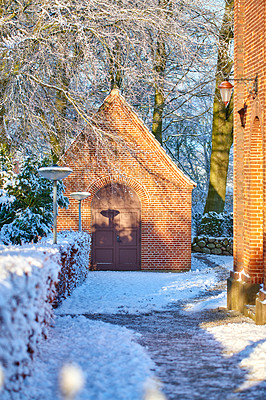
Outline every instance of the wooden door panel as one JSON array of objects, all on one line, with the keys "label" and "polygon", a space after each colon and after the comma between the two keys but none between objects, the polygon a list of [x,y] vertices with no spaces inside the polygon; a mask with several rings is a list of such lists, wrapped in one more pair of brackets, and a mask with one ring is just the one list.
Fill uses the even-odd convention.
[{"label": "wooden door panel", "polygon": [[140,217],[141,203],[136,193],[132,189],[116,183],[114,186],[108,184],[97,192],[92,201],[92,265],[94,269],[103,270],[136,270],[140,269]]},{"label": "wooden door panel", "polygon": [[114,249],[112,248],[107,249],[105,248],[97,248],[95,252],[95,257],[97,261],[98,264],[111,265],[113,265],[114,261]]},{"label": "wooden door panel", "polygon": [[123,229],[119,234],[120,243],[120,247],[125,246],[123,245],[130,246],[137,246],[137,231],[138,230],[129,228],[127,229]]},{"label": "wooden door panel", "polygon": [[119,264],[122,266],[132,265],[136,265],[137,263],[137,251],[136,249],[126,248],[120,248],[119,251]]},{"label": "wooden door panel", "polygon": [[120,214],[120,228],[135,227],[137,227],[139,222],[138,219],[138,213],[135,211],[130,212],[122,210]]},{"label": "wooden door panel", "polygon": [[112,230],[104,230],[100,229],[102,230],[97,230],[95,233],[95,246],[98,247],[102,246],[104,247],[109,246],[107,247],[112,246],[113,248],[114,242],[114,235]]},{"label": "wooden door panel", "polygon": [[112,213],[107,210],[96,210],[99,211],[95,213],[95,219],[94,217],[95,223],[95,225],[99,228],[109,227],[114,225],[113,218],[113,213]]}]

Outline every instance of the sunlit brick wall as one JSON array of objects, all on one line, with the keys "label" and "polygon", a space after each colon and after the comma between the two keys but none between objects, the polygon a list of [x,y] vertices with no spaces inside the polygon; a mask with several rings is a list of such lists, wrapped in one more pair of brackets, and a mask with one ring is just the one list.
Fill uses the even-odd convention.
[{"label": "sunlit brick wall", "polygon": [[[254,96],[248,92],[252,89],[252,82],[248,81],[244,82],[235,81],[234,102],[235,109],[234,114],[235,121],[234,130],[234,265],[235,276],[236,280],[241,272],[241,279],[251,283],[260,283],[265,282],[265,262],[266,258],[265,247],[265,191],[266,187],[265,170],[265,141],[264,137],[265,125],[265,44],[266,2],[262,0],[235,0],[235,68],[235,78],[239,79],[243,78],[252,79],[258,76],[258,95]],[[247,110],[245,127],[241,127],[238,111],[243,107],[245,102],[248,107]]]},{"label": "sunlit brick wall", "polygon": [[[193,183],[187,178],[174,166],[169,158],[117,91],[113,90],[107,100],[108,107],[102,109],[101,116],[108,119],[109,129],[118,132],[124,137],[129,137],[138,159],[122,151],[112,160],[112,171],[107,164],[99,166],[96,159],[100,156],[99,149],[96,157],[94,150],[79,139],[74,144],[65,155],[62,163],[72,168],[74,172],[64,180],[67,195],[74,191],[89,191],[92,195],[82,202],[82,220],[83,228],[90,232],[91,228],[91,202],[94,194],[102,187],[112,182],[122,183],[134,189],[141,201],[141,270],[174,271],[189,270],[191,265],[191,195]],[[71,199],[68,211],[60,210],[58,222],[59,229],[78,229],[78,202]]]}]

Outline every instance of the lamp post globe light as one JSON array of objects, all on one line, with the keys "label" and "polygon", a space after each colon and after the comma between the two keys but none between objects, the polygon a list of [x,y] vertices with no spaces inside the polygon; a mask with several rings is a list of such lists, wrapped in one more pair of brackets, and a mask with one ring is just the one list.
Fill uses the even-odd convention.
[{"label": "lamp post globe light", "polygon": [[223,81],[218,87],[220,90],[222,100],[226,107],[229,102],[231,98],[232,92],[232,90],[234,86],[227,80]]},{"label": "lamp post globe light", "polygon": [[85,199],[90,196],[90,193],[88,192],[74,192],[69,195],[74,199],[79,201],[79,232],[83,231],[82,230],[81,213],[81,201]]},{"label": "lamp post globe light", "polygon": [[[248,93],[253,96],[254,100],[258,93],[258,75],[256,75],[255,78],[244,78],[246,77],[240,78],[230,78],[230,80],[232,80],[245,83],[245,85],[247,86]],[[229,102],[230,102],[231,97],[234,86],[229,82],[229,78],[226,79],[226,80],[221,83],[218,87],[220,91],[222,100],[224,103],[226,107]],[[245,82],[249,82],[249,84],[248,84]]]},{"label": "lamp post globe light", "polygon": [[55,165],[54,165],[50,167],[41,167],[38,171],[41,176],[47,179],[52,180],[53,180],[53,212],[54,216],[53,235],[53,244],[57,244],[57,181],[66,178],[72,171],[70,168],[66,167],[62,167]]}]

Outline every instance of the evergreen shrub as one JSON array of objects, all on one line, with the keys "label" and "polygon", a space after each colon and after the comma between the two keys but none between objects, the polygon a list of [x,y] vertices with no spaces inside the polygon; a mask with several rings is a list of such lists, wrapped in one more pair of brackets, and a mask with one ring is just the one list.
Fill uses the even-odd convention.
[{"label": "evergreen shrub", "polygon": [[217,213],[212,211],[208,213],[204,213],[199,224],[199,219],[198,217],[197,226],[197,235],[200,235],[212,237],[233,237],[233,213]]},{"label": "evergreen shrub", "polygon": [[[39,238],[47,235],[51,230],[53,223],[53,182],[40,176],[37,170],[41,167],[51,165],[51,161],[47,158],[42,160],[36,160],[31,157],[27,157],[21,165],[19,173],[14,173],[14,167],[10,161],[10,157],[2,152],[0,148],[1,165],[0,178],[1,187],[0,192],[0,236],[4,244],[21,244],[24,242],[37,242]],[[68,198],[63,195],[64,186],[62,181],[58,181],[57,192],[58,206],[67,208],[69,203]]]}]

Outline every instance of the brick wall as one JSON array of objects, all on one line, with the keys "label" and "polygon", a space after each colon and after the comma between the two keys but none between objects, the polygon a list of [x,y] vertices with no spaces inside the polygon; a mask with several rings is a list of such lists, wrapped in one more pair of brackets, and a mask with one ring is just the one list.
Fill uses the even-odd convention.
[{"label": "brick wall", "polygon": [[[93,126],[85,133],[79,136],[67,152],[61,162],[73,169],[73,173],[64,180],[67,196],[73,191],[90,191],[91,196],[82,202],[82,222],[84,230],[91,232],[91,204],[93,196],[102,187],[112,182],[121,183],[133,189],[139,197],[141,204],[141,269],[147,271],[181,271],[190,269],[191,259],[191,195],[193,184],[172,162],[161,147],[117,90],[113,90],[96,115],[97,124]],[[60,210],[58,221],[59,228],[76,230],[78,226],[78,202],[71,199],[69,210]],[[101,128],[104,133],[102,141],[93,134],[93,129]],[[113,151],[109,151],[108,145]]]},{"label": "brick wall", "polygon": [[[254,96],[248,92],[252,87],[252,82],[235,81],[234,102],[235,106],[234,169],[234,272],[233,276],[236,280],[240,276],[242,280],[252,284],[264,283],[265,288],[266,259],[265,248],[266,244],[265,239],[266,228],[265,223],[265,210],[266,200],[265,193],[266,186],[265,163],[265,141],[264,137],[265,125],[265,45],[266,2],[262,0],[235,0],[235,78],[254,78],[258,75],[258,95]],[[245,128],[241,127],[238,111],[243,107],[244,103],[248,105]]]}]

